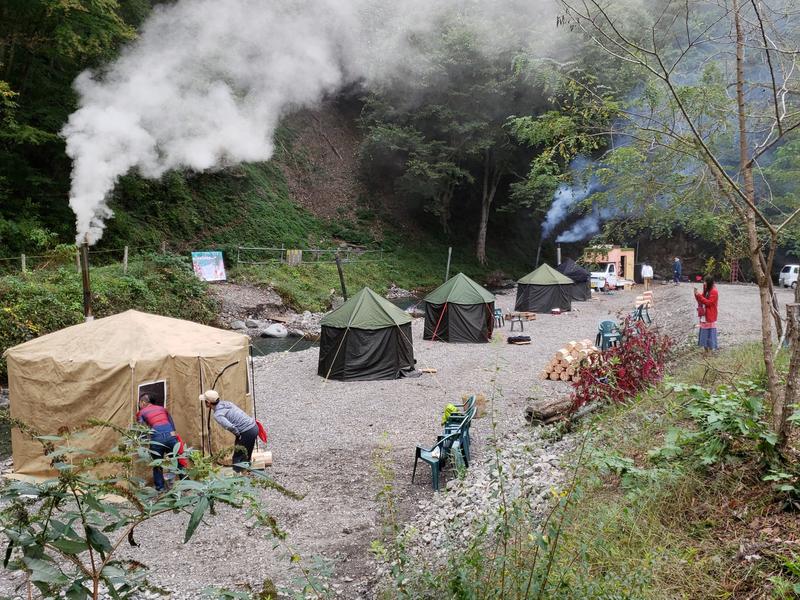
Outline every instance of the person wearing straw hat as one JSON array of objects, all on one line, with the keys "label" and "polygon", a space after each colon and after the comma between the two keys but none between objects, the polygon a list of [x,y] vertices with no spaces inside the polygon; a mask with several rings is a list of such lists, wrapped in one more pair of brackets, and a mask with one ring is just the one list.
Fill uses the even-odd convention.
[{"label": "person wearing straw hat", "polygon": [[219,394],[214,390],[209,390],[200,395],[200,399],[212,413],[215,420],[222,427],[236,436],[232,463],[234,471],[240,472],[244,469],[238,464],[251,462],[256,439],[259,435],[259,428],[255,418],[249,415],[239,407],[229,401],[221,400]]}]

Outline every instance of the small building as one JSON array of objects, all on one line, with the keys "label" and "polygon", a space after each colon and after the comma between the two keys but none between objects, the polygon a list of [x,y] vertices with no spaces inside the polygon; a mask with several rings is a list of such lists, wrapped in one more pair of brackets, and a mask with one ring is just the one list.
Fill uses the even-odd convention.
[{"label": "small building", "polygon": [[627,281],[634,282],[635,250],[632,248],[626,248],[614,245],[601,245],[587,248],[584,252],[582,260],[585,264],[590,264],[605,265],[609,263],[614,264],[616,273]]}]

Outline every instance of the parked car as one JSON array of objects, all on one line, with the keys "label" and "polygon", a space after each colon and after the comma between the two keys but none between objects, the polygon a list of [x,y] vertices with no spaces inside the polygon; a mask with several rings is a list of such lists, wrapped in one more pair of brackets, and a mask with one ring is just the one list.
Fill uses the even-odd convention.
[{"label": "parked car", "polygon": [[780,272],[778,280],[778,284],[783,287],[790,287],[793,289],[797,286],[798,276],[800,273],[800,265],[794,264],[790,264],[783,267]]}]

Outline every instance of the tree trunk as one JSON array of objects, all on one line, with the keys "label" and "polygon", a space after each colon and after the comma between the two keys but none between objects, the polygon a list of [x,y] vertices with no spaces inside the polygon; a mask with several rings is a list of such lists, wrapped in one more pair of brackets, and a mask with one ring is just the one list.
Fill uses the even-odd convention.
[{"label": "tree trunk", "polygon": [[441,195],[439,200],[440,214],[440,224],[442,228],[442,231],[445,236],[449,236],[451,232],[449,225],[449,223],[451,212],[451,205],[454,189],[454,184],[451,182]]},{"label": "tree trunk", "polygon": [[531,423],[540,422],[547,424],[551,423],[564,417],[569,413],[573,405],[572,399],[568,397],[566,398],[559,398],[544,400],[537,400],[528,406],[525,410],[525,417],[527,421]]},{"label": "tree trunk", "polygon": [[800,305],[797,301],[799,285],[795,295],[795,302],[786,305],[787,319],[787,337],[791,350],[791,355],[780,417],[780,421],[777,425],[783,433],[779,440],[779,449],[783,452],[786,448],[789,437],[790,423],[788,419],[791,405],[795,404],[800,396]]},{"label": "tree trunk", "polygon": [[[779,393],[779,382],[773,359],[772,324],[772,300],[770,292],[770,273],[764,270],[766,266],[762,253],[756,225],[756,213],[750,206],[745,206],[746,226],[750,256],[759,290],[761,314],[762,342],[767,384],[767,392],[772,408],[773,428],[779,439],[783,439],[785,424],[782,394]],[[736,33],[736,93],[738,122],[740,166],[744,183],[744,193],[754,206],[756,201],[752,169],[749,159],[746,113],[744,94],[744,33],[742,27],[739,0],[733,0],[732,6]]]},{"label": "tree trunk", "polygon": [[490,209],[499,183],[500,175],[499,170],[496,165],[492,170],[491,157],[491,150],[487,149],[485,152],[485,160],[481,206],[476,252],[476,256],[481,265],[487,264],[486,251],[486,239]]}]

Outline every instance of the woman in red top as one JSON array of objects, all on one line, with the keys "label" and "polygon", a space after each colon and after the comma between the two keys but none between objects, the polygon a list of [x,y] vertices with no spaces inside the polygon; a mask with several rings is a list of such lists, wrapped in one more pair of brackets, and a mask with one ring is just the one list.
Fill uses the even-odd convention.
[{"label": "woman in red top", "polygon": [[712,276],[707,275],[704,280],[704,285],[702,294],[695,288],[695,298],[698,304],[698,312],[702,312],[699,329],[698,345],[704,349],[705,353],[709,353],[713,350],[718,350],[717,331],[716,324],[718,313],[718,291],[716,287]]}]

